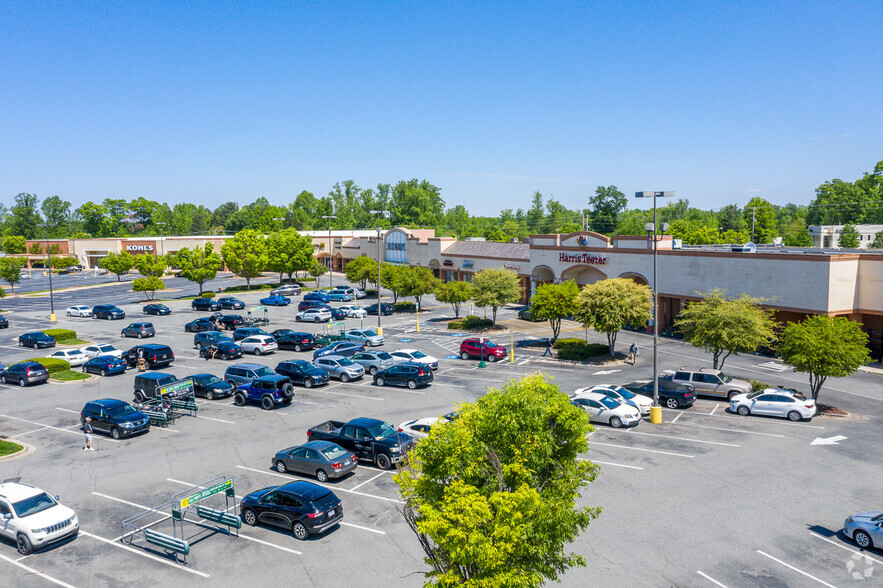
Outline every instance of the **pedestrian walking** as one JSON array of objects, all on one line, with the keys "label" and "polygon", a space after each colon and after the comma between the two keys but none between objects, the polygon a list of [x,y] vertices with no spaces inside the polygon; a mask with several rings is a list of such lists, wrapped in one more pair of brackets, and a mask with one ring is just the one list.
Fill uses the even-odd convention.
[{"label": "pedestrian walking", "polygon": [[552,354],[552,343],[550,338],[546,338],[546,345],[544,353],[542,357],[548,356],[547,355],[551,356]]},{"label": "pedestrian walking", "polygon": [[91,417],[86,417],[83,427],[84,432],[85,436],[85,441],[84,445],[83,450],[94,451],[92,445],[92,441],[93,429],[91,423]]},{"label": "pedestrian walking", "polygon": [[638,354],[638,346],[634,342],[630,345],[627,361],[631,361],[634,366],[636,358]]}]

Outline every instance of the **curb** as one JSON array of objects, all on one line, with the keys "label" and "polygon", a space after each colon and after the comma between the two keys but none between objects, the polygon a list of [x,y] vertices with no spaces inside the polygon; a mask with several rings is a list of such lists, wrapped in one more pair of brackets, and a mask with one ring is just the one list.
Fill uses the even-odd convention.
[{"label": "curb", "polygon": [[95,374],[88,374],[89,376],[88,378],[84,379],[65,381],[54,381],[51,377],[47,382],[51,384],[58,385],[67,385],[83,383],[89,382],[94,380],[98,378]]},{"label": "curb", "polygon": [[36,448],[33,446],[13,438],[7,438],[6,441],[12,442],[20,445],[24,448],[22,450],[12,454],[0,457],[0,462],[2,462],[14,459],[28,455],[35,452]]},{"label": "curb", "polygon": [[861,371],[878,375],[883,375],[883,368],[880,368],[868,366],[860,366],[858,369]]}]

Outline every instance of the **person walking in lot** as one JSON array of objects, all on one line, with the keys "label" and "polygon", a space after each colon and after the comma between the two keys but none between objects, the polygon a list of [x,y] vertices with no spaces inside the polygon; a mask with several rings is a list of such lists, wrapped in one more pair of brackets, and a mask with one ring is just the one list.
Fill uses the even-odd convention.
[{"label": "person walking in lot", "polygon": [[551,338],[547,338],[546,341],[546,345],[544,353],[542,357],[548,356],[552,356],[552,350],[551,352],[552,345]]},{"label": "person walking in lot", "polygon": [[86,417],[83,428],[85,436],[85,441],[84,445],[83,450],[94,451],[92,445],[92,441],[93,429],[91,423],[91,417]]},{"label": "person walking in lot", "polygon": [[638,354],[638,346],[634,342],[630,345],[627,361],[631,361],[634,366],[636,358]]}]

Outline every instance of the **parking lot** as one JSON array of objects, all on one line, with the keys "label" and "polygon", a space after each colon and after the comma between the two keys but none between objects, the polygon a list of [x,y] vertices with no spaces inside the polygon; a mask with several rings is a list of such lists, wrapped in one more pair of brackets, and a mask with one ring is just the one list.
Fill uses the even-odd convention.
[{"label": "parking lot", "polygon": [[[26,387],[0,385],[0,433],[36,447],[34,454],[0,463],[0,480],[17,478],[57,495],[80,515],[80,537],[24,558],[11,542],[0,542],[0,575],[8,586],[276,585],[283,581],[294,585],[421,586],[422,551],[396,508],[399,502],[392,474],[362,463],[352,475],[325,483],[342,499],[345,513],[342,525],[304,541],[268,526],[243,527],[236,538],[189,514],[184,527],[191,549],[185,566],[139,538],[124,543],[121,521],[168,501],[174,495],[223,475],[233,477],[236,501],[253,490],[307,477],[273,471],[270,461],[275,451],[306,442],[306,429],[323,421],[375,416],[395,426],[409,419],[441,415],[512,378],[539,371],[553,377],[564,391],[602,383],[621,384],[651,375],[650,348],[646,336],[624,332],[618,345],[627,346],[633,337],[642,348],[638,365],[590,366],[541,358],[542,350],[516,348],[514,359],[478,368],[478,362],[456,357],[463,335],[430,320],[451,311],[441,306],[422,314],[419,333],[414,315],[383,317],[385,351],[413,347],[441,360],[434,382],[427,388],[374,387],[369,378],[308,389],[297,387],[292,404],[267,411],[256,405],[236,406],[231,399],[199,402],[198,417],[182,417],[167,428],[153,427],[147,435],[119,441],[96,434],[95,452],[84,452],[78,412],[87,401],[108,397],[131,401],[135,371],[73,383]],[[560,578],[564,586],[838,586],[883,583],[883,551],[863,551],[837,533],[849,513],[880,508],[879,480],[883,479],[878,413],[883,397],[880,376],[862,372],[844,380],[829,380],[821,400],[850,412],[850,417],[818,417],[807,423],[730,414],[724,401],[701,398],[690,409],[663,411],[663,424],[644,422],[629,430],[596,425],[586,458],[602,466],[599,478],[584,491],[583,504],[603,507],[603,512],[570,548],[586,557],[589,567],[570,570]],[[231,362],[200,359],[182,325],[202,314],[190,310],[190,301],[168,302],[172,315],[144,317],[155,325],[158,335],[147,342],[171,345],[177,360],[163,371],[181,377],[206,371],[220,376]],[[121,321],[68,318],[57,304],[58,327],[75,329],[81,339],[129,348],[136,342],[119,337],[122,326],[143,318],[138,304],[120,304],[129,316]],[[735,376],[806,388],[806,378],[765,357],[731,357],[725,371]],[[21,332],[49,326],[42,311],[23,309],[7,314],[11,328],[0,332],[0,361],[7,364],[42,353],[18,348],[15,338]],[[659,352],[663,368],[711,365],[708,356],[677,341],[663,339]],[[292,306],[269,309],[270,327],[322,332],[322,325],[294,323],[297,295]],[[312,359],[312,352],[278,351],[270,356],[243,359],[273,366],[283,359]],[[169,509],[150,515],[157,531],[172,533]],[[544,325],[524,323],[511,338],[542,336]],[[84,290],[77,304],[103,303],[100,289]],[[376,327],[376,316],[346,320],[347,328]],[[500,311],[502,324],[516,324],[513,309]],[[261,295],[253,292],[239,296],[251,306]],[[509,332],[493,337],[496,342],[509,348]],[[211,506],[226,505],[215,496]]]}]

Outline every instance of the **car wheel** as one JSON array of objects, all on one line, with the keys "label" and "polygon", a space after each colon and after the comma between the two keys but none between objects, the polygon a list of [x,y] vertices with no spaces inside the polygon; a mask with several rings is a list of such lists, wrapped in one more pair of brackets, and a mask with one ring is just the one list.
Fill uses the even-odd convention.
[{"label": "car wheel", "polygon": [[83,373],[87,373],[87,369],[84,365],[84,367],[82,367],[82,371]]},{"label": "car wheel", "polygon": [[20,347],[24,347],[24,343],[23,341],[19,341],[19,345]]},{"label": "car wheel", "polygon": [[247,508],[242,511],[242,519],[244,523],[250,526],[255,526],[257,523],[257,519],[255,514],[253,510]]},{"label": "car wheel", "polygon": [[142,392],[140,391],[136,391],[134,395],[135,401],[139,403],[140,403],[144,402],[145,398]]},{"label": "car wheel", "polygon": [[382,386],[381,387],[385,385],[385,380],[383,376],[377,376],[379,377],[375,377],[374,381],[375,385],[380,386]]},{"label": "car wheel", "polygon": [[238,393],[234,396],[234,404],[237,406],[243,406],[246,404],[247,400],[244,394]]},{"label": "car wheel", "polygon": [[301,540],[301,541],[306,540],[308,536],[308,532],[306,527],[303,523],[299,522],[295,522],[292,528],[292,532],[296,539]]},{"label": "car wheel", "polygon": [[275,468],[278,472],[283,474],[287,473],[287,468],[285,464],[282,460],[277,460],[275,464]]},{"label": "car wheel", "polygon": [[317,316],[314,318],[314,322],[317,323],[321,322],[321,320],[319,316]]},{"label": "car wheel", "polygon": [[496,356],[492,355],[490,355],[487,357],[487,361],[491,363],[493,363],[497,361],[497,360]]},{"label": "car wheel", "polygon": [[20,378],[18,383],[20,387],[24,387],[26,386],[26,382],[24,378]]},{"label": "car wheel", "polygon": [[0,383],[5,384],[7,383],[6,376],[4,375],[0,375]]},{"label": "car wheel", "polygon": [[677,399],[673,398],[668,398],[666,401],[666,406],[670,409],[674,409],[678,408],[679,405]]},{"label": "car wheel", "polygon": [[261,400],[261,405],[264,410],[271,410],[275,404],[272,398],[268,396],[264,396]]},{"label": "car wheel", "polygon": [[801,414],[797,411],[790,411],[787,416],[788,420],[792,421],[793,422],[798,422],[802,420],[802,418]]},{"label": "car wheel", "polygon": [[312,388],[313,386],[313,380],[310,378],[305,378],[303,384],[305,388]]},{"label": "car wheel", "polygon": [[101,369],[99,373],[100,373],[101,376],[105,376],[106,374],[106,370],[102,369]]},{"label": "car wheel", "polygon": [[301,322],[301,320],[302,320],[300,316],[296,316],[295,319],[296,322]]},{"label": "car wheel", "polygon": [[341,382],[346,383],[348,383],[349,382],[351,378],[350,377],[347,373],[342,373],[340,377]]},{"label": "car wheel", "polygon": [[121,433],[120,429],[116,427],[112,427],[110,432],[113,439],[120,439],[121,437]]},{"label": "car wheel", "polygon": [[742,416],[746,416],[750,415],[750,409],[746,406],[742,405],[744,406],[739,406],[737,410],[737,413]]},{"label": "car wheel", "polygon": [[621,428],[622,426],[622,422],[620,418],[618,417],[612,417],[609,422],[610,426],[614,428]]},{"label": "car wheel", "polygon": [[262,352],[260,348],[256,347],[253,351],[254,356],[258,356],[262,355]]},{"label": "car wheel", "polygon": [[373,376],[374,375],[378,372],[378,368],[375,366],[371,366],[369,369],[369,374]]},{"label": "car wheel", "polygon": [[144,336],[140,333],[138,333],[137,336],[138,339],[142,339],[143,337]]},{"label": "car wheel", "polygon": [[327,474],[324,470],[320,469],[316,471],[316,477],[319,482],[325,482],[329,479]]},{"label": "car wheel", "polygon": [[210,401],[214,399],[214,395],[213,392],[209,391],[207,391],[205,395],[206,400],[208,400]]},{"label": "car wheel", "polygon": [[854,533],[854,540],[856,544],[860,547],[864,548],[868,548],[872,547],[872,541],[869,535],[864,531],[859,530]]},{"label": "car wheel", "polygon": [[294,393],[293,384],[287,383],[283,385],[282,392],[283,398],[289,399],[293,397]]},{"label": "car wheel", "polygon": [[740,394],[740,393],[741,392],[732,390],[731,392],[730,390],[727,396],[728,401],[732,401],[732,399],[736,396]]},{"label": "car wheel", "polygon": [[20,554],[25,555],[29,555],[33,553],[33,547],[30,541],[27,536],[23,534],[19,534],[16,539],[17,548]]},{"label": "car wheel", "polygon": [[296,344],[294,347],[294,351],[299,352],[303,351],[302,350],[302,346],[300,344]]},{"label": "car wheel", "polygon": [[376,457],[375,462],[378,468],[382,470],[386,470],[390,469],[391,465],[391,460],[386,454],[380,454]]},{"label": "car wheel", "polygon": [[464,351],[465,352],[461,352],[460,357],[464,360],[468,360],[470,356],[469,355],[468,353]]},{"label": "car wheel", "polygon": [[412,379],[407,381],[407,387],[410,389],[416,389],[417,385],[417,382],[414,380]]}]

